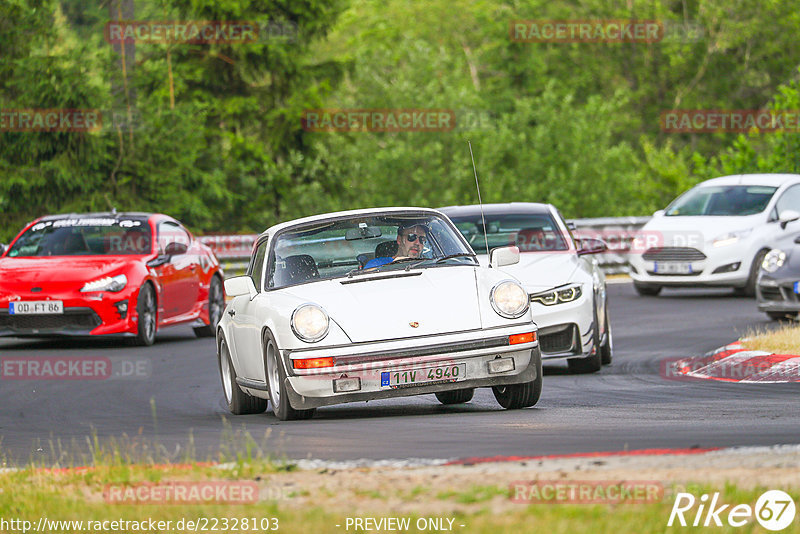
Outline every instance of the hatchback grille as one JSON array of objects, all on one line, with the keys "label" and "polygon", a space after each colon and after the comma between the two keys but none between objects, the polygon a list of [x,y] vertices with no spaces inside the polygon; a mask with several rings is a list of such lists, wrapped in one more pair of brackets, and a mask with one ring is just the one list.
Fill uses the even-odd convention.
[{"label": "hatchback grille", "polygon": [[64,331],[86,331],[91,330],[103,323],[94,311],[88,308],[71,308],[64,310],[64,314],[40,315],[11,315],[6,311],[0,312],[0,330],[10,330],[21,333],[56,333]]},{"label": "hatchback grille", "polygon": [[539,339],[540,348],[543,353],[554,353],[567,352],[573,350],[574,330],[574,326],[557,332],[541,335]]},{"label": "hatchback grille", "polygon": [[698,249],[687,247],[655,247],[647,250],[642,256],[645,261],[669,261],[678,262],[697,261],[706,259],[706,255]]}]

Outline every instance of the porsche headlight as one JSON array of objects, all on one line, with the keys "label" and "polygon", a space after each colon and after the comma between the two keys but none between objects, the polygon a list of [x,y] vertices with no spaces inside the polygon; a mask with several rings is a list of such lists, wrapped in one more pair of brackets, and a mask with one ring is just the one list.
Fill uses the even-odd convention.
[{"label": "porsche headlight", "polygon": [[786,258],[786,253],[779,249],[772,249],[767,254],[762,262],[761,267],[764,271],[771,273],[775,272],[784,265]]},{"label": "porsche headlight", "polygon": [[325,337],[329,330],[329,318],[326,312],[320,307],[314,304],[307,303],[300,306],[294,310],[291,319],[291,327],[295,335],[300,339],[306,342],[313,343],[319,341]]},{"label": "porsche headlight", "polygon": [[127,284],[127,277],[123,274],[112,277],[105,277],[86,283],[80,291],[83,292],[118,292],[123,290]]},{"label": "porsche headlight", "polygon": [[573,301],[581,297],[582,293],[582,288],[581,284],[571,284],[547,291],[531,295],[530,300],[534,302],[538,302],[547,306]]},{"label": "porsche headlight", "polygon": [[528,294],[525,291],[518,283],[510,280],[506,280],[496,285],[492,290],[490,294],[490,301],[495,312],[501,316],[507,318],[516,318],[520,317],[528,310],[529,304]]}]

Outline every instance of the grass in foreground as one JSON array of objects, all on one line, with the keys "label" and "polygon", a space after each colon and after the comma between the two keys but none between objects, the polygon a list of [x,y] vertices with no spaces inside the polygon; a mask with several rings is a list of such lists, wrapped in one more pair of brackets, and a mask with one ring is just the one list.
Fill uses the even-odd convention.
[{"label": "grass in foreground", "polygon": [[742,339],[742,346],[749,350],[760,350],[770,352],[777,354],[793,354],[800,355],[800,324],[794,323],[782,324],[778,329],[773,331],[755,330],[747,333]]},{"label": "grass in foreground", "polygon": [[[87,471],[55,472],[32,468],[0,474],[0,518],[6,521],[14,519],[30,521],[32,530],[42,516],[48,519],[47,532],[110,531],[108,527],[86,529],[87,521],[170,521],[155,527],[134,528],[130,525],[117,531],[138,532],[170,532],[197,531],[255,532],[274,531],[293,533],[364,532],[347,525],[348,518],[409,518],[411,527],[406,531],[419,532],[417,521],[422,519],[452,519],[452,532],[499,534],[504,532],[601,533],[660,533],[669,530],[666,526],[674,500],[674,491],[665,484],[665,499],[654,503],[613,505],[510,504],[508,487],[476,484],[459,492],[447,491],[431,479],[428,484],[413,486],[410,493],[429,501],[425,513],[397,505],[409,501],[409,488],[388,488],[378,494],[368,491],[332,492],[322,484],[330,479],[329,472],[308,473],[303,482],[288,482],[295,475],[265,461],[231,463],[223,469],[219,466],[162,467],[137,465],[98,466]],[[137,488],[144,483],[161,484],[177,481],[201,483],[245,481],[258,486],[260,499],[251,504],[191,503],[110,504],[104,496],[110,485]],[[732,485],[717,488],[694,484],[688,487],[695,496],[719,491],[721,503],[754,505],[765,489],[742,490]],[[742,528],[728,527],[726,512],[721,517],[725,527],[711,527],[719,532],[751,532],[764,530],[752,520]],[[54,521],[84,521],[83,526],[53,524]],[[782,532],[800,532],[800,522],[796,521]],[[676,531],[694,532],[708,529],[675,526]],[[697,510],[697,506],[685,515],[691,524]],[[7,525],[0,526],[3,532],[22,532]],[[800,492],[789,491],[795,502],[800,502]],[[269,488],[288,487],[292,490],[276,492]],[[346,472],[339,472],[337,476],[348,476]],[[428,525],[427,532],[436,531]]]}]

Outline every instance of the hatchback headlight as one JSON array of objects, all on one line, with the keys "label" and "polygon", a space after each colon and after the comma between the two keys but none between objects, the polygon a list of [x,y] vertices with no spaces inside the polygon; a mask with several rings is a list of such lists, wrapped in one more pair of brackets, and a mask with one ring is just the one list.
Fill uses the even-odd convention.
[{"label": "hatchback headlight", "polygon": [[291,327],[295,335],[303,341],[311,343],[319,341],[325,337],[329,330],[329,318],[326,312],[320,307],[314,304],[307,303],[300,306],[294,310],[291,319]]},{"label": "hatchback headlight", "polygon": [[534,302],[538,302],[548,306],[572,301],[576,300],[582,296],[582,284],[571,284],[547,291],[531,295],[530,300]]},{"label": "hatchback headlight", "polygon": [[767,254],[762,262],[761,267],[764,271],[771,273],[775,272],[784,265],[786,258],[786,253],[779,249],[772,249]]},{"label": "hatchback headlight", "polygon": [[529,304],[528,294],[525,291],[519,284],[511,280],[506,280],[494,286],[490,293],[490,301],[495,312],[501,316],[507,318],[519,318],[528,310]]},{"label": "hatchback headlight", "polygon": [[127,280],[126,275],[123,274],[112,277],[105,277],[86,283],[80,291],[83,292],[118,292],[123,290],[127,284]]}]

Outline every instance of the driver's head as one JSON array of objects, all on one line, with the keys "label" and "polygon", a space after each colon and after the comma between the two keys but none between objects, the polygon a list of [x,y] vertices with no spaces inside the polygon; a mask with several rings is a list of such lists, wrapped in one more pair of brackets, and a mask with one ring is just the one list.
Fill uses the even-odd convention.
[{"label": "driver's head", "polygon": [[396,257],[419,257],[427,240],[427,229],[422,225],[417,225],[413,226],[405,227],[402,226],[398,228],[398,237],[397,235],[398,251]]}]

